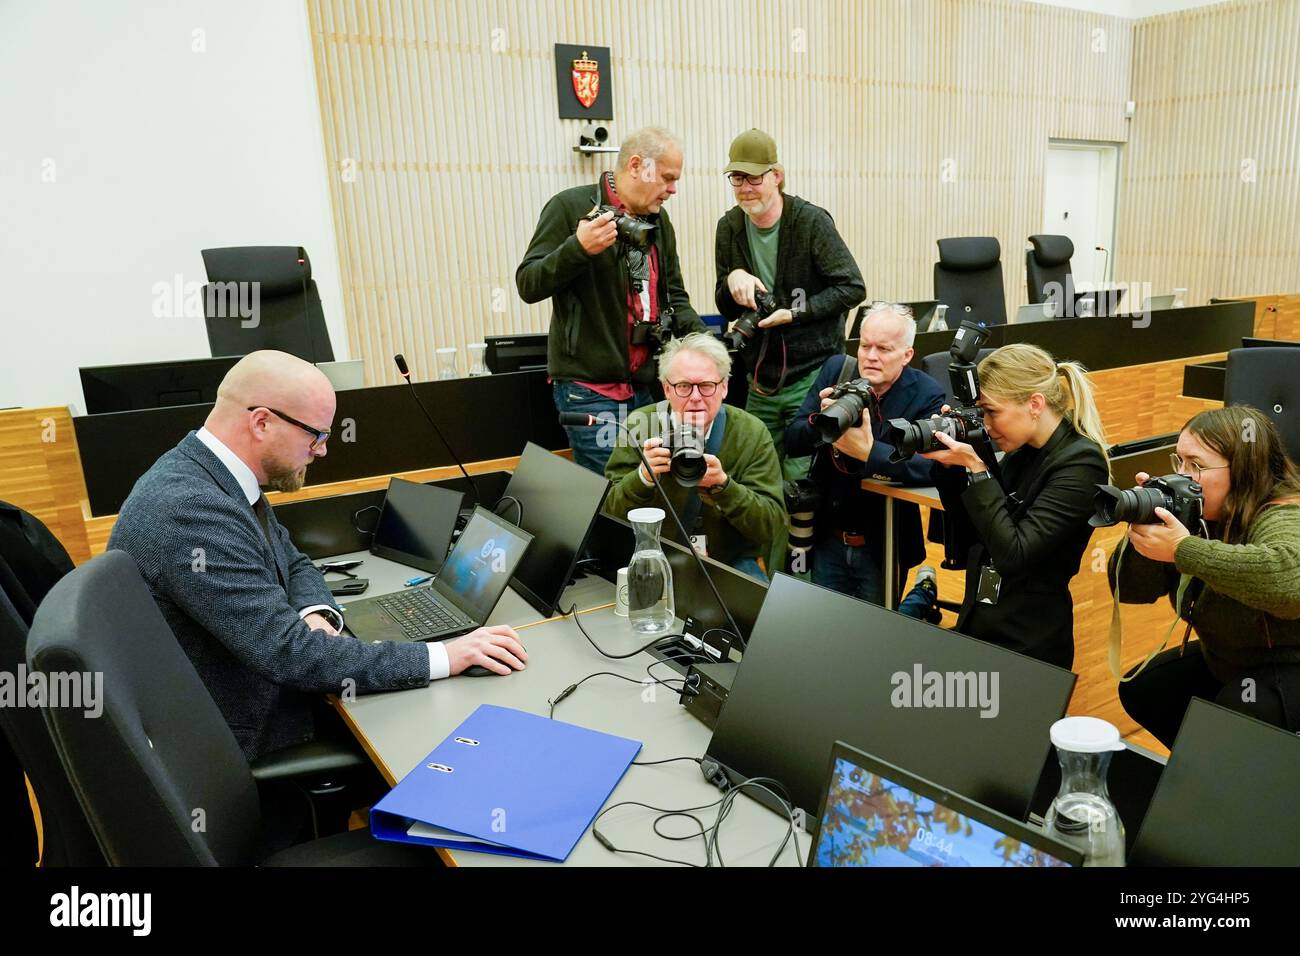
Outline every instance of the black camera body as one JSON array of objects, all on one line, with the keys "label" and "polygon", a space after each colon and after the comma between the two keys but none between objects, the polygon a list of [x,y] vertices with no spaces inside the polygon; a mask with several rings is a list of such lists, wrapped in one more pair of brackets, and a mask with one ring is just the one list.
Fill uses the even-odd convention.
[{"label": "black camera body", "polygon": [[1163,507],[1188,529],[1195,529],[1203,518],[1204,504],[1201,485],[1187,475],[1173,474],[1148,480],[1145,485],[1124,490],[1111,485],[1099,485],[1094,501],[1095,513],[1088,523],[1094,527],[1109,527],[1121,522],[1132,524],[1160,524],[1154,512],[1157,507]]},{"label": "black camera body", "polygon": [[655,225],[614,206],[606,204],[596,208],[585,217],[588,221],[592,221],[607,213],[612,213],[619,240],[638,249],[647,249],[653,241]]},{"label": "black camera body", "polygon": [[758,323],[776,311],[778,307],[773,294],[755,289],[754,296],[757,308],[753,310],[747,310],[736,320],[727,336],[732,348],[738,350],[742,348],[747,340],[751,339],[758,331]]},{"label": "black camera body", "polygon": [[923,419],[912,422],[905,419],[890,420],[881,438],[896,449],[889,457],[890,462],[900,463],[915,454],[944,450],[945,446],[934,437],[940,432],[957,441],[969,444],[988,438],[983,423],[983,410],[976,404],[981,393],[976,361],[980,347],[990,334],[987,326],[968,319],[961,322],[950,348],[951,360],[948,367],[951,390],[956,402],[950,411],[935,418]]},{"label": "black camera body", "polygon": [[631,326],[630,343],[635,346],[649,346],[653,352],[657,353],[666,345],[671,336],[665,324],[659,321],[654,322],[638,321]]},{"label": "black camera body", "polygon": [[683,487],[697,487],[707,470],[707,464],[704,457],[704,434],[702,429],[692,425],[680,425],[665,431],[662,445],[670,451],[670,472],[674,479]]},{"label": "black camera body", "polygon": [[837,384],[828,397],[832,402],[824,410],[812,416],[811,423],[826,444],[832,443],[840,438],[847,429],[861,425],[866,414],[876,415],[879,411],[879,399],[869,381],[865,377]]}]

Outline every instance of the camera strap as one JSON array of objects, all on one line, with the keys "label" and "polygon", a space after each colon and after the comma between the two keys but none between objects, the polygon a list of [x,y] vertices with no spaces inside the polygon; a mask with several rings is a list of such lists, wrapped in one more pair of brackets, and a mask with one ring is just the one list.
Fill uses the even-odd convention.
[{"label": "camera strap", "polygon": [[[1184,597],[1193,579],[1191,575],[1181,574],[1175,597],[1175,618],[1170,624],[1160,646],[1151,652],[1130,675],[1124,676],[1121,669],[1122,632],[1119,585],[1122,563],[1129,539],[1126,533],[1120,540],[1116,561],[1115,584],[1113,591],[1113,603],[1108,642],[1108,662],[1111,673],[1122,683],[1128,682],[1139,675],[1157,655],[1164,651],[1176,626],[1182,618],[1182,610]],[[1182,642],[1184,649],[1191,633],[1192,623],[1188,619]]]}]

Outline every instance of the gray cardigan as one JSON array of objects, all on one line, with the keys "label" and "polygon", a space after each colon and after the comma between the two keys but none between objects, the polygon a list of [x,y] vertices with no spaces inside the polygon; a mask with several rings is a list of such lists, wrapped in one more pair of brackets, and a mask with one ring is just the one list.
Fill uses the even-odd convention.
[{"label": "gray cardigan", "polygon": [[325,582],[310,560],[296,549],[271,512],[270,524],[275,546],[272,550],[238,482],[222,462],[192,432],[142,475],[122,508],[108,544],[133,556],[159,607],[250,761],[264,754],[312,738],[314,731],[309,694],[362,693],[419,687],[429,683],[429,651],[421,644],[369,643],[312,629],[299,616],[299,609],[321,604],[337,607]]}]

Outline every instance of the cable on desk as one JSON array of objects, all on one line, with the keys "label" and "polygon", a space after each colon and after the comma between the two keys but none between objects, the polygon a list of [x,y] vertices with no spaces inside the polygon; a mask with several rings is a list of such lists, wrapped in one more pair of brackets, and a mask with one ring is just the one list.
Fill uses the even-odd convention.
[{"label": "cable on desk", "polygon": [[556,706],[575,691],[585,682],[595,677],[602,676],[609,676],[642,686],[643,682],[634,678],[612,672],[597,672],[588,675],[561,691],[555,698],[547,700],[550,707],[549,717],[553,720]]},{"label": "cable on desk", "polygon": [[514,496],[506,495],[499,499],[492,509],[493,513],[499,515],[498,509],[503,502],[514,502],[516,509],[516,518],[514,524],[517,526],[522,526],[522,502]]}]

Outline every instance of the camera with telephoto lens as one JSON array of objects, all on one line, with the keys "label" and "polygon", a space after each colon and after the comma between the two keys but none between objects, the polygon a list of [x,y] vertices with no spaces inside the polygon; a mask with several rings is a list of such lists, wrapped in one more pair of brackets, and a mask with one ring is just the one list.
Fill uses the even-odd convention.
[{"label": "camera with telephoto lens", "polygon": [[1202,485],[1186,475],[1173,474],[1148,480],[1144,485],[1125,490],[1111,485],[1099,485],[1094,501],[1095,515],[1088,520],[1092,527],[1109,527],[1121,522],[1132,524],[1161,524],[1160,519],[1154,514],[1157,507],[1165,507],[1185,528],[1194,529],[1199,523],[1203,514]]},{"label": "camera with telephoto lens", "polygon": [[611,205],[601,205],[584,217],[590,222],[607,213],[612,213],[617,232],[617,239],[638,249],[647,249],[653,240],[655,224],[643,220]]},{"label": "camera with telephoto lens", "polygon": [[976,361],[980,347],[990,334],[987,326],[965,319],[956,332],[950,351],[949,378],[956,405],[946,413],[933,418],[910,421],[903,419],[890,419],[882,435],[882,440],[895,447],[888,459],[894,463],[905,461],[914,454],[940,451],[946,448],[935,436],[941,433],[957,441],[969,444],[986,439],[982,411],[976,403],[981,394]]},{"label": "camera with telephoto lens", "polygon": [[757,308],[753,310],[746,310],[736,321],[727,335],[731,348],[738,350],[757,333],[759,322],[774,313],[778,309],[774,294],[755,289],[754,297]]},{"label": "camera with telephoto lens", "polygon": [[862,378],[837,384],[828,397],[832,402],[824,410],[812,416],[811,423],[826,444],[832,443],[839,439],[848,428],[861,426],[865,414],[878,414],[879,399],[869,381]]},{"label": "camera with telephoto lens", "polygon": [[689,425],[680,425],[665,432],[662,446],[670,451],[670,472],[676,481],[683,487],[696,487],[707,471],[704,448],[704,435],[702,429]]}]

